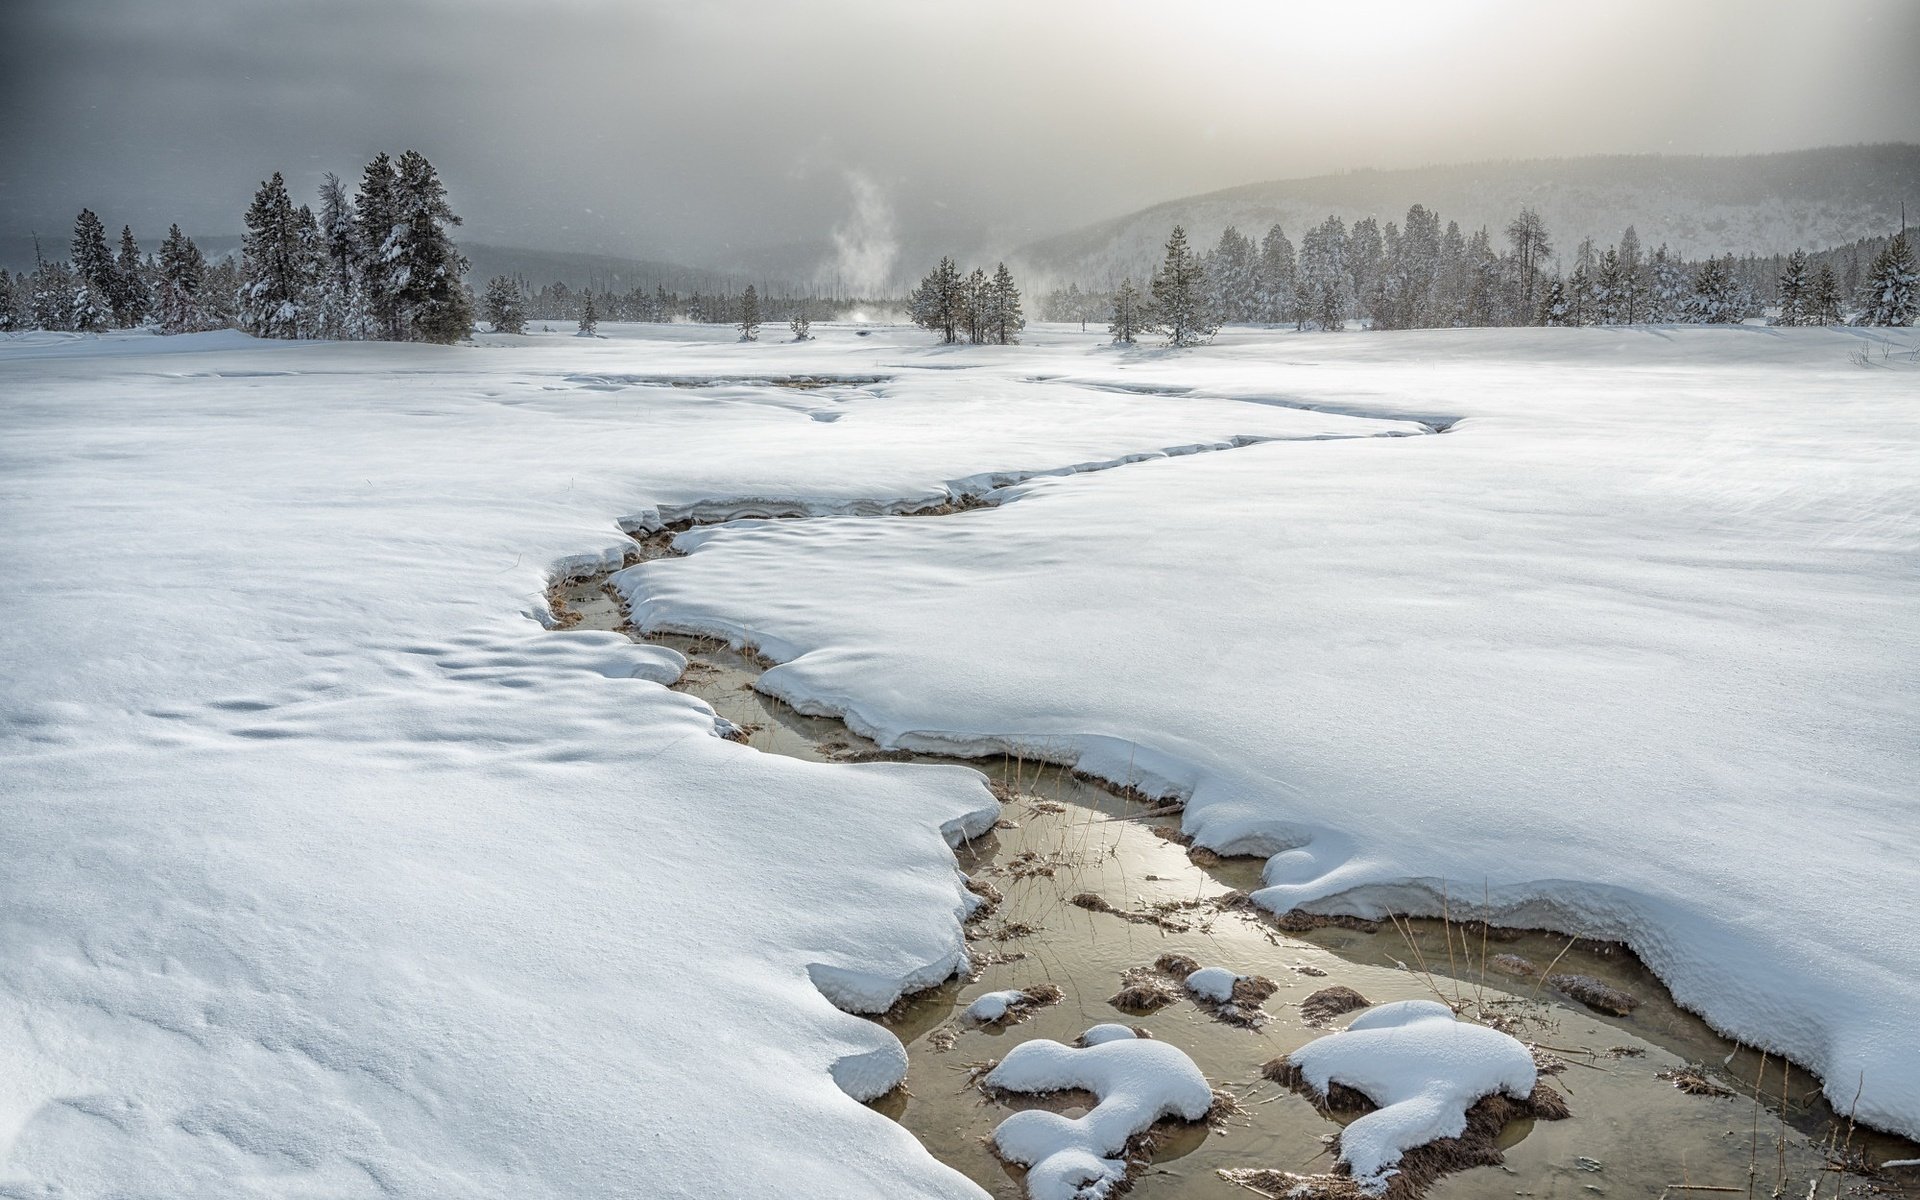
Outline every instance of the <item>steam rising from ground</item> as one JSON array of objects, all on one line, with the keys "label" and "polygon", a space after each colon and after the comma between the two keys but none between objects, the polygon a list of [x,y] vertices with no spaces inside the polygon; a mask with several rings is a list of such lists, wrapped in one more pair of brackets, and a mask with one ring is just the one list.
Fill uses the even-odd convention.
[{"label": "steam rising from ground", "polygon": [[857,296],[884,296],[891,290],[899,250],[893,207],[880,185],[867,172],[851,168],[844,173],[851,194],[852,210],[847,219],[833,230],[835,257],[831,267],[834,278],[822,282],[837,283],[844,292]]}]

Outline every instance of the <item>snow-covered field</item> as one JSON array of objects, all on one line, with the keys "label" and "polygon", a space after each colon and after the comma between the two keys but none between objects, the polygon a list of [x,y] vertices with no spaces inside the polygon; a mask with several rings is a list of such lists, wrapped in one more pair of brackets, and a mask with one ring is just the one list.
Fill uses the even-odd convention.
[{"label": "snow-covered field", "polygon": [[[1911,331],[1876,334],[1898,353],[1855,365],[1856,331],[1728,329],[1230,336],[1204,351],[1118,353],[1069,328],[1036,330],[1025,347],[938,350],[916,331],[822,328],[816,343],[734,345],[724,329],[606,327],[607,339],[482,337],[477,347],[259,344],[238,336],[0,339],[0,755],[0,1194],[238,1196],[978,1195],[889,1121],[848,1098],[888,1086],[903,1062],[892,1035],[834,1007],[877,1008],[958,964],[964,895],[943,839],[993,817],[978,777],[951,767],[801,764],[722,741],[704,705],[666,689],[677,656],[608,634],[547,632],[543,587],[553,570],[620,554],[620,519],[799,511],[871,515],[1021,478],[1004,506],[935,519],[748,522],[683,536],[691,555],[620,576],[647,622],[743,635],[785,660],[764,682],[894,743],[985,751],[1016,743],[1192,793],[1187,829],[1218,849],[1274,854],[1263,902],[1348,912],[1492,903],[1507,919],[1629,939],[1690,1006],[1821,1071],[1841,1109],[1920,1135],[1920,970],[1911,954],[1920,846],[1912,779],[1920,751],[1920,375]],[[860,380],[813,391],[764,382],[795,373]]]}]

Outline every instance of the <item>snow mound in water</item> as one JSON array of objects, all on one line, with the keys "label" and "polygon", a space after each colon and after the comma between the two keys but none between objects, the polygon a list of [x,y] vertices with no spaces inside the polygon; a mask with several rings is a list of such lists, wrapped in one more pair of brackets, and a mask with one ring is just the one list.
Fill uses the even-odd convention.
[{"label": "snow mound in water", "polygon": [[1138,1039],[1121,1025],[1094,1026],[1081,1038],[1090,1044],[1077,1048],[1048,1040],[1034,1040],[1015,1047],[985,1079],[986,1084],[1013,1092],[1038,1093],[1070,1089],[1090,1090],[1100,1101],[1093,1110],[1076,1119],[1038,1109],[1016,1113],[998,1125],[993,1144],[1003,1159],[1030,1167],[1026,1185],[1033,1200],[1075,1200],[1079,1197],[1101,1197],[1126,1177],[1126,1163],[1118,1157],[1130,1139],[1163,1117],[1174,1116],[1190,1121],[1204,1119],[1212,1103],[1211,1089],[1203,1074],[1184,1052],[1166,1042]]},{"label": "snow mound in water", "polygon": [[1459,1136],[1466,1128],[1468,1107],[1498,1091],[1519,1100],[1530,1096],[1537,1080],[1536,1068],[1526,1048],[1514,1038],[1492,1029],[1459,1021],[1446,1005],[1426,999],[1385,1004],[1356,1018],[1346,1030],[1317,1039],[1287,1056],[1306,1082],[1324,1097],[1334,1082],[1356,1089],[1380,1107],[1349,1124],[1340,1135],[1340,1159],[1362,1184],[1384,1183],[1384,1178],[1405,1151],[1438,1139]]},{"label": "snow mound in water", "polygon": [[1227,968],[1216,966],[1202,968],[1189,974],[1184,981],[1186,989],[1195,996],[1224,1004],[1232,1001],[1234,987],[1241,977]]},{"label": "snow mound in water", "polygon": [[1091,1027],[1082,1034],[1079,1040],[1082,1045],[1089,1047],[1119,1040],[1133,1039],[1139,1036],[1133,1029],[1125,1025],[1116,1023],[1103,1023]]},{"label": "snow mound in water", "polygon": [[1011,1009],[1029,1001],[1024,993],[1016,989],[990,992],[979,997],[966,1009],[965,1016],[978,1022],[993,1022],[1003,1019]]}]

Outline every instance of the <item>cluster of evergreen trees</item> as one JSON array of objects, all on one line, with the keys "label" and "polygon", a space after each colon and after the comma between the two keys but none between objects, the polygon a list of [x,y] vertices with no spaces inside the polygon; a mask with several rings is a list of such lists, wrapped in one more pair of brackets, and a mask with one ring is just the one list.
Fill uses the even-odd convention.
[{"label": "cluster of evergreen trees", "polygon": [[963,278],[952,257],[945,257],[919,284],[909,299],[909,312],[914,323],[940,334],[943,343],[952,344],[964,338],[972,344],[1014,344],[1026,323],[1019,291],[1005,262],[999,263],[992,277],[978,267]]},{"label": "cluster of evergreen trees", "polygon": [[152,324],[166,334],[235,326],[260,337],[405,340],[451,343],[471,332],[474,304],[462,278],[466,265],[448,231],[460,222],[446,202],[445,188],[425,156],[409,150],[396,161],[383,152],[366,166],[358,193],[350,200],[338,177],[328,174],[320,192],[320,214],[305,204],[295,208],[280,172],[261,185],[245,215],[246,232],[238,262],[209,263],[196,245],[174,224],[156,256],[142,257],[129,227],[122,227],[117,255],[108,250],[104,225],[90,209],[77,217],[69,261],[39,260],[32,275],[0,276],[0,329],[100,330]]},{"label": "cluster of evergreen trees", "polygon": [[[33,272],[12,275],[0,269],[0,330],[38,329],[89,332],[154,324],[167,333],[222,327],[232,322],[239,283],[238,269],[230,262],[210,267],[196,247],[173,226],[157,257],[142,255],[130,228],[123,226],[116,251],[109,251],[104,224],[92,210],[83,209],[77,219],[68,259],[48,259],[37,253]],[[207,294],[218,292],[218,303]]]},{"label": "cluster of evergreen trees", "polygon": [[1547,229],[1536,213],[1525,209],[1506,226],[1499,246],[1484,227],[1469,236],[1422,205],[1414,205],[1403,226],[1367,218],[1349,227],[1335,215],[1304,233],[1298,249],[1276,223],[1257,244],[1231,226],[1203,256],[1191,251],[1184,230],[1176,227],[1147,296],[1128,278],[1110,293],[1084,292],[1076,284],[1048,296],[1042,308],[1051,320],[1109,319],[1115,341],[1132,343],[1142,332],[1159,331],[1175,346],[1206,339],[1221,324],[1291,324],[1300,329],[1338,330],[1357,319],[1378,330],[1439,327],[1664,323],[1732,323],[1763,314],[1762,288],[1779,304],[1779,325],[1912,324],[1917,304],[1912,252],[1905,232],[1883,241],[1864,274],[1858,264],[1860,246],[1813,255],[1798,251],[1784,259],[1722,257],[1689,264],[1662,246],[1648,254],[1632,227],[1604,251],[1587,239],[1576,248],[1570,273],[1561,274]]},{"label": "cluster of evergreen trees", "polygon": [[462,278],[467,264],[448,232],[461,221],[446,202],[446,190],[429,160],[411,149],[395,160],[383,152],[365,167],[359,189],[350,201],[338,177],[328,173],[320,190],[320,215],[304,204],[295,209],[280,172],[261,185],[248,211],[242,249],[238,325],[258,337],[364,339],[450,343],[466,336],[473,327],[474,302]]}]

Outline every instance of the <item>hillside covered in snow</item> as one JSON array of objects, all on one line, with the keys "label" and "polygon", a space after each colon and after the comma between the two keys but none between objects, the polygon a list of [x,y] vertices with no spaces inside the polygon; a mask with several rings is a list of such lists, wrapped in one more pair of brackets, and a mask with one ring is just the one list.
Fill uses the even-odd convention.
[{"label": "hillside covered in snow", "polygon": [[1796,248],[1817,249],[1886,234],[1899,226],[1900,200],[1920,195],[1920,145],[1834,146],[1765,155],[1701,156],[1615,155],[1369,170],[1259,183],[1174,200],[1022,247],[1014,258],[1036,277],[1107,287],[1126,275],[1146,279],[1173,224],[1184,224],[1196,245],[1207,246],[1230,224],[1257,240],[1276,221],[1293,239],[1331,214],[1349,222],[1370,216],[1397,221],[1417,202],[1468,231],[1484,226],[1496,237],[1523,205],[1538,211],[1563,255],[1587,237],[1608,245],[1630,224],[1649,248],[1665,243],[1681,257],[1786,253]]}]

